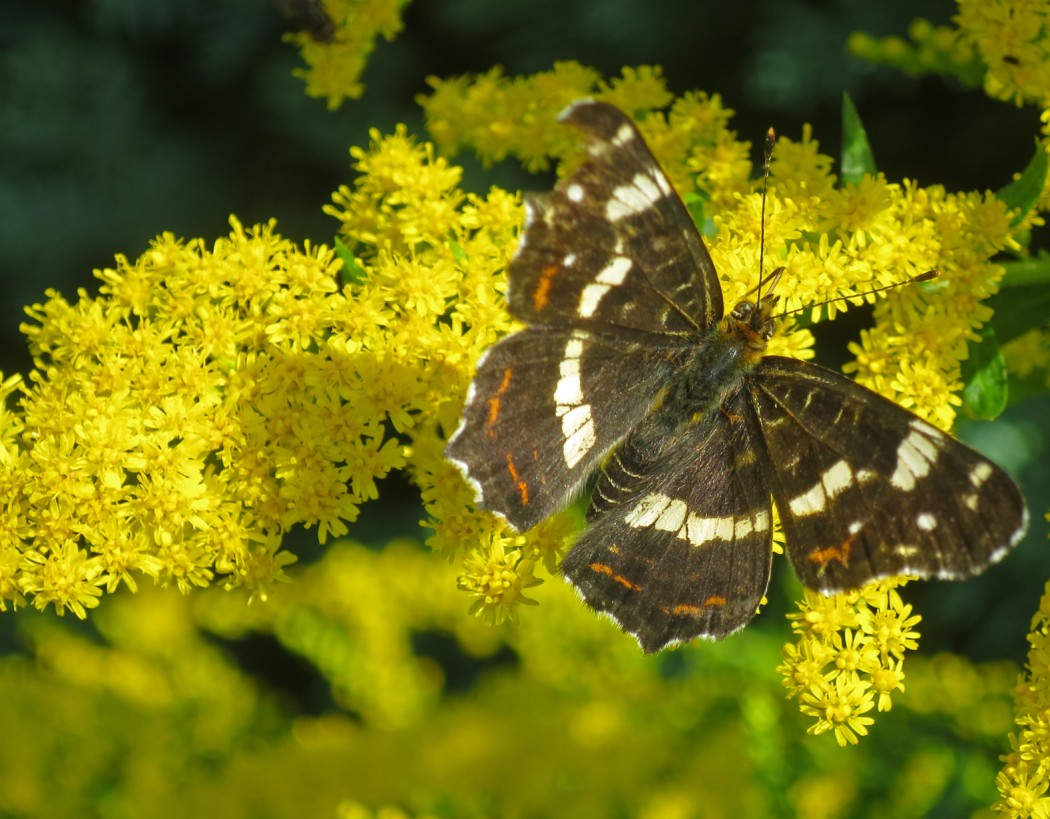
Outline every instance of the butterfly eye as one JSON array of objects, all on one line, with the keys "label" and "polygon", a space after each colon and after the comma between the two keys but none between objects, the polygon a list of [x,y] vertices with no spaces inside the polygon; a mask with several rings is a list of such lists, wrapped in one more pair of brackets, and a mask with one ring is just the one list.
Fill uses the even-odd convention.
[{"label": "butterfly eye", "polygon": [[753,303],[744,301],[737,304],[731,312],[731,317],[739,321],[748,321],[754,312],[755,306]]}]

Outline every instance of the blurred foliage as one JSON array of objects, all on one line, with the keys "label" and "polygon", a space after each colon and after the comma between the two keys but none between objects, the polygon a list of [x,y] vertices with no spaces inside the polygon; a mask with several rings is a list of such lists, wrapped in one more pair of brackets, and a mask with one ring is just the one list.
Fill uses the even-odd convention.
[{"label": "blurred foliage", "polygon": [[409,543],[393,543],[379,553],[351,543],[333,548],[263,605],[246,606],[244,595],[213,590],[189,598],[152,589],[118,597],[92,617],[93,630],[70,629],[46,615],[21,613],[9,635],[23,650],[0,661],[0,714],[6,737],[0,749],[0,808],[6,816],[65,817],[77,815],[119,817],[160,816],[332,816],[343,801],[441,816],[961,816],[993,801],[997,747],[1011,723],[1009,692],[1017,671],[1012,663],[974,664],[950,655],[912,659],[907,693],[861,745],[844,753],[834,742],[809,739],[775,672],[779,639],[755,628],[724,643],[650,658],[581,607],[566,585],[547,583],[535,590],[543,613],[499,632],[465,616],[448,567]]}]

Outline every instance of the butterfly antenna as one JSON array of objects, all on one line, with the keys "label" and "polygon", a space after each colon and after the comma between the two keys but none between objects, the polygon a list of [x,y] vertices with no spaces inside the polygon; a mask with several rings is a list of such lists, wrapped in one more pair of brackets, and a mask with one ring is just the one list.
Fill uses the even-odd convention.
[{"label": "butterfly antenna", "polygon": [[930,281],[940,276],[940,271],[931,269],[908,279],[874,288],[860,293],[844,295],[813,304],[809,304],[780,314],[777,318],[781,318],[815,308],[843,301],[849,301],[914,283]]},{"label": "butterfly antenna", "polygon": [[774,130],[771,126],[767,131],[764,149],[762,179],[760,225],[760,276],[756,296],[756,304],[761,302],[761,286],[764,279],[764,258],[766,213],[767,193],[771,159],[776,136]]}]

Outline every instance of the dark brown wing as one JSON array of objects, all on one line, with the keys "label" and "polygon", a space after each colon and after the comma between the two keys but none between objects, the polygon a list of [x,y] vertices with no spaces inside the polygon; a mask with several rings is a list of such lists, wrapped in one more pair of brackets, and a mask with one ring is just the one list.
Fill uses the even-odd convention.
[{"label": "dark brown wing", "polygon": [[792,359],[768,356],[745,378],[768,456],[772,490],[787,541],[787,552],[802,583],[826,593],[855,589],[876,578],[901,575],[958,579],[975,574],[1000,559],[1023,538],[1029,520],[1023,497],[1013,480],[990,460],[897,405],[835,372]]}]

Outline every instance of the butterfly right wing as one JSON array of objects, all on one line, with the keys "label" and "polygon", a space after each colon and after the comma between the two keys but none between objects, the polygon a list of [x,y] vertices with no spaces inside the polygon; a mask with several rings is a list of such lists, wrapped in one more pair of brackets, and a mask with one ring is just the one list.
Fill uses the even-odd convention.
[{"label": "butterfly right wing", "polygon": [[559,119],[582,130],[588,139],[588,159],[549,194],[526,198],[527,219],[518,249],[508,268],[510,313],[526,323],[616,329],[679,337],[709,328],[724,315],[720,283],[710,257],[689,214],[629,117],[610,104],[588,100],[571,105]]}]

